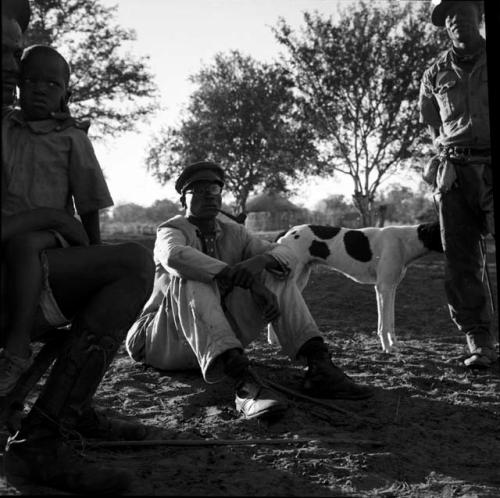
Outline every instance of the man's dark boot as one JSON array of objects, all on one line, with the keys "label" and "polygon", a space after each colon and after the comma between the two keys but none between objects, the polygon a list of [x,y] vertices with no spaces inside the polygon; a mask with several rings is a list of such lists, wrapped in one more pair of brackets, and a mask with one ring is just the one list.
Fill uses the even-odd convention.
[{"label": "man's dark boot", "polygon": [[137,421],[127,420],[118,416],[111,416],[104,411],[93,407],[88,407],[82,414],[75,425],[74,430],[80,435],[85,438],[94,439],[117,440],[139,441],[145,439],[148,435],[148,427]]},{"label": "man's dark boot", "polygon": [[66,443],[57,431],[40,424],[37,427],[22,430],[14,436],[9,438],[4,455],[4,473],[7,480],[14,485],[35,484],[51,487],[79,494],[119,494],[127,490],[130,484],[130,478],[127,472],[88,462]]},{"label": "man's dark boot", "polygon": [[373,395],[372,391],[366,386],[357,384],[338,367],[333,364],[327,347],[322,338],[315,338],[306,342],[300,350],[298,355],[307,358],[308,368],[303,384],[303,392],[311,397],[334,399],[346,399],[357,400],[369,398]]},{"label": "man's dark boot", "polygon": [[286,401],[275,391],[265,386],[249,369],[249,361],[242,351],[238,349],[232,349],[227,351],[223,354],[224,368],[224,372],[235,381],[235,401],[236,409],[246,419],[274,417],[280,417],[286,410],[288,406]]}]

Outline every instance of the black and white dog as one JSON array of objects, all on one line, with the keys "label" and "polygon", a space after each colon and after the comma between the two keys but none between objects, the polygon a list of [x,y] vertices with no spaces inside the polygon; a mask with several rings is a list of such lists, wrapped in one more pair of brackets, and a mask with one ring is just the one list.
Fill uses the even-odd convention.
[{"label": "black and white dog", "polygon": [[[332,226],[302,225],[293,227],[278,236],[277,242],[286,245],[294,250],[299,262],[294,273],[298,287],[303,290],[307,283],[312,265],[321,264],[328,266],[359,283],[375,285],[378,315],[378,334],[384,351],[389,353],[396,344],[396,337],[394,323],[394,308],[396,288],[403,278],[410,263],[431,251],[443,252],[440,236],[440,227],[438,222],[407,226],[390,226],[382,228],[370,227],[359,229],[352,229]],[[273,331],[269,327],[269,341],[274,343],[276,339]]]}]

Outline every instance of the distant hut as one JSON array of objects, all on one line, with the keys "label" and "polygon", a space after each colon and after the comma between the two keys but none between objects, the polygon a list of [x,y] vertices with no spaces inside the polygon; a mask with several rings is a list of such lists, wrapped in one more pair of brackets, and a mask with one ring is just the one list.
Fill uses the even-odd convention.
[{"label": "distant hut", "polygon": [[249,199],[246,204],[246,211],[248,215],[245,224],[248,229],[255,232],[264,231],[285,230],[291,226],[304,223],[306,218],[304,209],[297,206],[283,196],[277,193],[264,193]]}]

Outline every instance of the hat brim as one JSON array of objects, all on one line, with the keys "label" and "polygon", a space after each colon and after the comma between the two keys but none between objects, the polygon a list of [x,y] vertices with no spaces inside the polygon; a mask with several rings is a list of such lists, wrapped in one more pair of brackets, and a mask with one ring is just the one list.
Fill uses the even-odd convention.
[{"label": "hat brim", "polygon": [[[438,27],[445,27],[445,23],[447,12],[451,7],[460,2],[454,1],[443,1],[436,6],[433,10],[431,14],[431,20],[432,24]],[[479,10],[480,16],[483,14],[482,2],[471,1]]]},{"label": "hat brim", "polygon": [[181,191],[185,191],[189,186],[198,181],[208,181],[218,183],[223,187],[224,183],[221,178],[216,172],[212,170],[207,169],[194,173],[190,177],[183,186]]},{"label": "hat brim", "polygon": [[452,3],[450,2],[442,2],[436,6],[433,10],[431,14],[431,20],[432,24],[438,27],[444,27],[445,25],[446,14],[447,10],[451,7]]}]

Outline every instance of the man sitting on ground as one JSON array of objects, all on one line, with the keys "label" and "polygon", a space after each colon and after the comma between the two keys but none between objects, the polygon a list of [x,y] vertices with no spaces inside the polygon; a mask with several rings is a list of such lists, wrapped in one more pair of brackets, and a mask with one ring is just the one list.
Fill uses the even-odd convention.
[{"label": "man sitting on ground", "polygon": [[288,277],[295,267],[294,257],[286,247],[268,242],[251,235],[242,225],[221,221],[217,216],[221,207],[221,196],[225,173],[216,163],[200,162],[186,166],[176,181],[176,190],[180,193],[185,215],[178,215],[165,222],[158,228],[154,251],[156,270],[154,290],[139,319],[128,332],[126,343],[127,350],[133,359],[159,369],[172,370],[200,367],[205,381],[211,383],[221,381],[226,374],[233,380],[236,393],[236,408],[247,419],[285,411],[286,404],[275,392],[266,388],[252,375],[244,349],[271,322],[284,352],[293,359],[306,359],[308,366],[304,386],[304,391],[313,396],[329,398],[362,399],[371,396],[371,390],[355,383],[331,362],[329,352],[294,280]]}]

